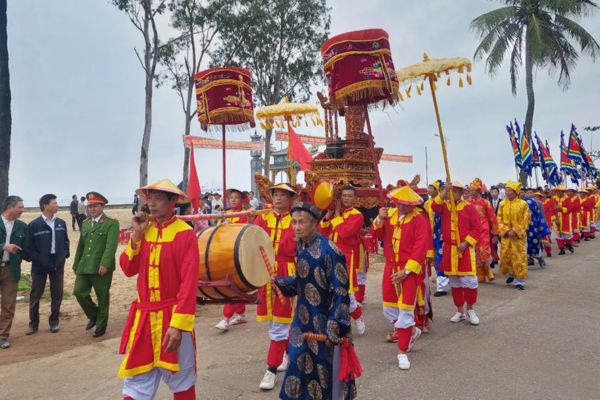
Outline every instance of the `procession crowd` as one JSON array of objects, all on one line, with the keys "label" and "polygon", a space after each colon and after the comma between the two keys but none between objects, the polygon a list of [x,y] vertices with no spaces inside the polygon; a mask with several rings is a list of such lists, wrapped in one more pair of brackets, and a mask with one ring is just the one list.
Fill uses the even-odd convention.
[{"label": "procession crowd", "polygon": [[[450,294],[457,309],[450,322],[477,325],[481,322],[475,309],[479,284],[495,280],[494,269],[518,290],[526,290],[528,268],[536,262],[545,269],[545,257],[553,257],[553,241],[557,245],[559,257],[573,252],[583,242],[593,240],[600,225],[600,193],[596,187],[578,188],[524,189],[513,180],[488,189],[478,177],[466,186],[458,182],[435,181],[425,189],[401,181],[388,193],[386,205],[379,208],[376,218],[369,221],[357,207],[357,189],[350,185],[342,187],[340,200],[329,211],[321,211],[311,204],[299,202],[297,190],[284,183],[269,188],[269,202],[260,213],[258,202],[246,192],[232,188],[226,191],[227,201],[219,206],[205,196],[198,213],[211,214],[213,209],[226,208],[226,216],[186,223],[175,215],[189,213],[187,196],[167,178],[137,190],[144,202],[145,212],[134,209],[131,237],[118,262],[126,277],[137,276],[137,292],[124,328],[119,351],[125,355],[118,374],[124,378],[123,399],[153,399],[161,379],[167,383],[175,399],[195,399],[196,359],[194,324],[195,320],[199,257],[196,233],[224,223],[253,224],[265,231],[274,246],[275,258],[271,280],[258,290],[257,321],[268,323],[268,348],[265,373],[258,387],[264,391],[274,389],[280,372],[285,372],[279,396],[283,399],[351,399],[357,397],[355,379],[361,375],[361,366],[353,350],[352,337],[367,332],[363,314],[370,248],[382,247],[385,261],[381,286],[383,315],[392,327],[385,340],[396,343],[398,368],[405,371],[411,367],[408,355],[421,335],[428,332],[433,311],[430,296],[440,297]],[[65,258],[70,256],[66,222],[56,216],[58,206],[55,195],[49,194],[40,197],[41,216],[26,224],[19,219],[23,211],[23,200],[17,196],[6,197],[0,222],[0,243],[4,244],[0,266],[0,349],[10,348],[9,336],[14,315],[21,261],[32,261],[32,286],[29,301],[28,336],[38,332],[40,300],[49,279],[51,296],[50,332],[58,333],[60,306],[62,301]],[[86,330],[94,330],[93,337],[104,336],[109,318],[110,291],[119,235],[119,222],[103,213],[108,200],[98,192],[90,192],[77,204],[71,204],[72,228],[79,227],[81,234],[72,266],[76,276],[74,294],[88,319]],[[247,320],[245,304],[225,304],[222,319],[215,327],[224,333]],[[435,281],[435,290],[429,290],[431,281]],[[94,288],[97,304],[90,296]]]}]

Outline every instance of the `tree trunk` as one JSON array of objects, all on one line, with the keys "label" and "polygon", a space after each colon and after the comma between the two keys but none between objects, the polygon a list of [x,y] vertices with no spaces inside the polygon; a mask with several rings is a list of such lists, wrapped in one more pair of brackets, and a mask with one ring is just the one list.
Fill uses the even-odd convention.
[{"label": "tree trunk", "polygon": [[142,144],[140,158],[140,186],[144,186],[148,184],[148,155],[152,124],[152,104],[153,82],[153,75],[146,74],[145,97],[145,120]]},{"label": "tree trunk", "polygon": [[7,42],[7,0],[0,0],[0,200],[1,204],[8,195],[9,181],[10,154],[11,132],[12,119],[11,114],[11,96],[10,85],[9,62],[9,56]]},{"label": "tree trunk", "polygon": [[[525,120],[526,138],[531,145],[532,127],[535,103],[535,100],[533,86],[533,65],[532,42],[531,33],[528,26],[526,33],[526,53],[525,58],[526,80],[526,88],[528,103]],[[520,180],[523,187],[527,187],[527,174],[521,171],[520,176]]]},{"label": "tree trunk", "polygon": [[272,129],[267,129],[265,132],[265,142],[264,163],[264,176],[268,177],[269,176],[270,168],[270,162],[271,152],[270,145],[271,143]]},{"label": "tree trunk", "polygon": [[[187,189],[189,177],[189,166],[190,152],[190,148],[184,146],[184,153],[183,174],[182,183],[183,191],[187,193]],[[184,134],[186,136],[190,135],[192,118],[191,116],[186,115],[185,127]]]}]

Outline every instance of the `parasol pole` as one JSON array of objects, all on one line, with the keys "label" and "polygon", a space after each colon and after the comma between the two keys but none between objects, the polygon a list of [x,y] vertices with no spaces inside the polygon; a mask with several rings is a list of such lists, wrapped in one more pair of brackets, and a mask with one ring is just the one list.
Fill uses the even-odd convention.
[{"label": "parasol pole", "polygon": [[364,106],[365,118],[368,132],[369,136],[369,145],[371,149],[373,166],[375,171],[377,187],[378,187],[379,201],[380,208],[385,205],[385,199],[383,191],[381,179],[379,169],[378,161],[374,146],[374,141],[370,122],[367,104],[365,102]]},{"label": "parasol pole", "polygon": [[448,159],[447,154],[445,140],[441,123],[437,100],[434,87],[434,79],[433,75],[429,75],[428,78],[430,86],[436,119],[438,128],[438,132],[440,139],[445,169],[446,175],[446,179],[449,183],[451,180]]},{"label": "parasol pole", "polygon": [[296,179],[294,171],[293,161],[291,157],[291,144],[290,137],[291,139],[290,124],[290,119],[291,119],[289,115],[286,115],[285,117],[287,125],[288,134],[287,143],[288,147],[287,152],[287,156],[289,164],[289,171],[290,183],[293,188],[294,188]]},{"label": "parasol pole", "polygon": [[223,144],[222,149],[222,169],[223,177],[222,175],[223,195],[223,211],[225,210],[226,206],[227,199],[226,196],[226,125],[222,123],[222,140]]}]

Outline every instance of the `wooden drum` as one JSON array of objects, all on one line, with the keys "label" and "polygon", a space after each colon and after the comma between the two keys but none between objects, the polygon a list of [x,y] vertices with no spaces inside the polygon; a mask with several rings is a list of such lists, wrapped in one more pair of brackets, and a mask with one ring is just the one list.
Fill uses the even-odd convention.
[{"label": "wooden drum", "polygon": [[[200,257],[199,268],[199,280],[213,283],[209,285],[198,285],[198,296],[214,300],[223,300],[239,298],[240,292],[247,293],[255,291],[269,281],[270,277],[259,247],[264,248],[271,264],[274,265],[275,254],[270,238],[264,230],[256,226],[249,224],[227,223],[206,229],[200,232],[197,239]],[[223,285],[214,285],[218,281],[223,281]]]}]

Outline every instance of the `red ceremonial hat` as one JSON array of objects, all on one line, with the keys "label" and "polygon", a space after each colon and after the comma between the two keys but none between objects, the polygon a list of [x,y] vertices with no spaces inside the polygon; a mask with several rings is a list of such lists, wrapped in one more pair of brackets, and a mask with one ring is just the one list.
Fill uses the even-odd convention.
[{"label": "red ceremonial hat", "polygon": [[398,89],[399,85],[392,59],[387,32],[381,29],[369,29],[349,32],[332,37],[321,46],[321,53],[323,58],[324,70],[328,83],[330,101],[337,109],[347,105],[357,105],[384,102],[393,103],[398,100]]},{"label": "red ceremonial hat", "polygon": [[[246,124],[250,127],[255,127],[252,92],[252,76],[249,70],[238,67],[220,67],[204,70],[194,75],[196,92],[198,119],[203,130],[207,130],[209,125],[237,125]],[[247,125],[240,128],[246,129]]]}]

